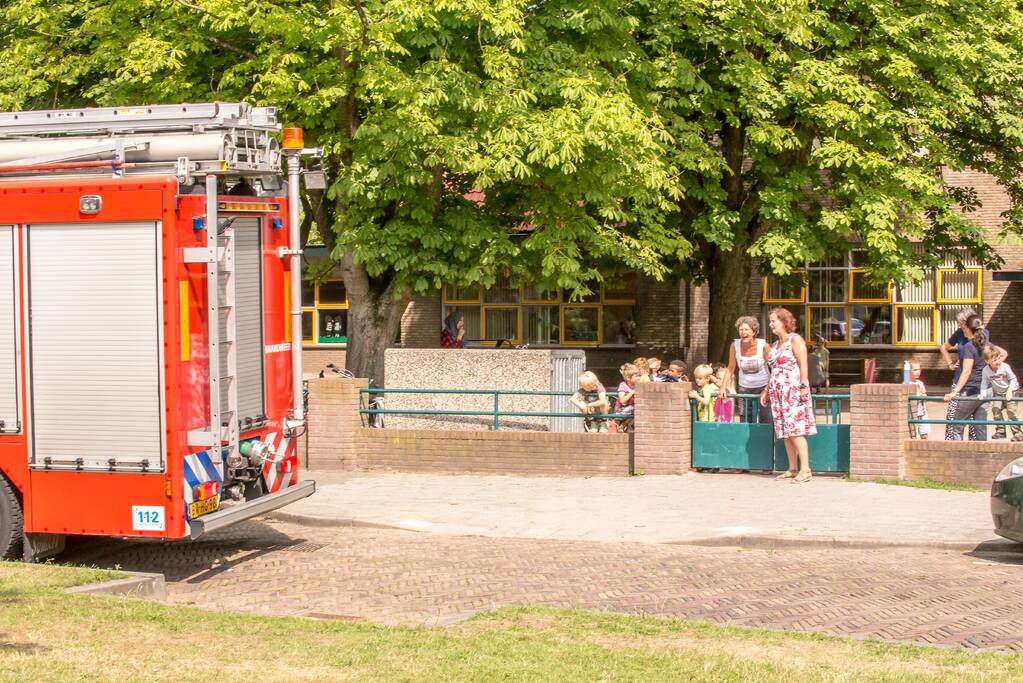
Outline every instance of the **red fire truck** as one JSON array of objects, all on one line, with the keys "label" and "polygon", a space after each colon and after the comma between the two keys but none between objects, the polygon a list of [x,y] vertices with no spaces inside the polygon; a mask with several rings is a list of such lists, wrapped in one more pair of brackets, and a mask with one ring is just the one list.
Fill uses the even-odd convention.
[{"label": "red fire truck", "polygon": [[303,149],[300,129],[285,129],[282,143],[275,110],[237,102],[0,113],[0,556],[33,559],[60,551],[68,534],[167,539],[192,538],[311,495],[315,482],[299,481],[295,439],[305,430],[301,361],[301,298],[298,196],[300,176],[311,186],[324,180],[315,166],[318,150]]}]

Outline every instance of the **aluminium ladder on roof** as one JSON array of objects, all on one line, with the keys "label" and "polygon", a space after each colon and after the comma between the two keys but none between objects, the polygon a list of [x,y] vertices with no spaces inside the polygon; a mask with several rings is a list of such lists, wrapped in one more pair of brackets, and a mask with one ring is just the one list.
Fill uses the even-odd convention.
[{"label": "aluminium ladder on roof", "polygon": [[0,180],[37,176],[56,177],[91,175],[177,175],[182,182],[191,184],[193,177],[212,173],[222,175],[276,176],[280,174],[281,152],[274,134],[281,129],[274,107],[253,107],[245,103],[198,104],[95,108],[16,112],[0,112]]}]

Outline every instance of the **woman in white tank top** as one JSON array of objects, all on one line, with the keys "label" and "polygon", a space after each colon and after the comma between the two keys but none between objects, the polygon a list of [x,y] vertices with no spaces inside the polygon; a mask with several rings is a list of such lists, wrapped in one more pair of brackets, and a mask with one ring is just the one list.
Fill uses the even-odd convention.
[{"label": "woman in white tank top", "polygon": [[[759,330],[759,322],[753,316],[742,316],[735,323],[739,338],[735,339],[729,350],[728,369],[737,379],[737,389],[739,394],[760,394],[768,384],[770,376],[767,360],[769,348],[765,340],[757,337]],[[759,409],[757,423],[772,423],[770,408],[758,406],[755,400],[745,399],[739,403],[744,409],[740,411],[743,422],[753,422],[751,410]]]}]

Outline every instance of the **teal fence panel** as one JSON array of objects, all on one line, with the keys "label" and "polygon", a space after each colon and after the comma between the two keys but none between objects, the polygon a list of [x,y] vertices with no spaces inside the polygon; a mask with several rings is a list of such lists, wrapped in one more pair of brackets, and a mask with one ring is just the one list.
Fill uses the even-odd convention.
[{"label": "teal fence panel", "polygon": [[[772,425],[753,422],[703,422],[694,420],[692,435],[692,466],[696,468],[716,468],[772,471],[774,465],[773,446],[774,437]],[[745,416],[752,420],[756,420],[759,413],[758,395],[733,395],[734,408],[740,421]],[[695,416],[696,408],[695,403],[692,410]]]},{"label": "teal fence panel", "polygon": [[692,441],[692,466],[696,468],[715,468],[772,470],[774,465],[773,450],[773,426],[768,424],[726,423],[702,422],[696,421],[693,426]]},{"label": "teal fence panel", "polygon": [[[806,438],[810,456],[810,467],[813,472],[848,473],[850,466],[850,426],[843,424],[817,424],[817,434]],[[775,445],[775,470],[782,471],[788,469],[788,459],[783,440],[778,440]]]},{"label": "teal fence panel", "polygon": [[[836,473],[848,473],[850,466],[850,426],[842,423],[842,403],[850,398],[846,395],[819,395],[814,397],[816,424],[817,433],[806,438],[810,456],[810,469],[815,472]],[[783,440],[778,439],[775,445],[774,451],[775,469],[781,471],[788,469],[788,459]]]}]

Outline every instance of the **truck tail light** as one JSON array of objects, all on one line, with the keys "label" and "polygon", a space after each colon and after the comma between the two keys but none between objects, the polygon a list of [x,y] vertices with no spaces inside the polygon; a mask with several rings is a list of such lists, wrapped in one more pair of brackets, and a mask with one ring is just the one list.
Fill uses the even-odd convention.
[{"label": "truck tail light", "polygon": [[193,490],[195,500],[207,500],[220,494],[220,483],[216,481],[211,481],[197,485]]}]

